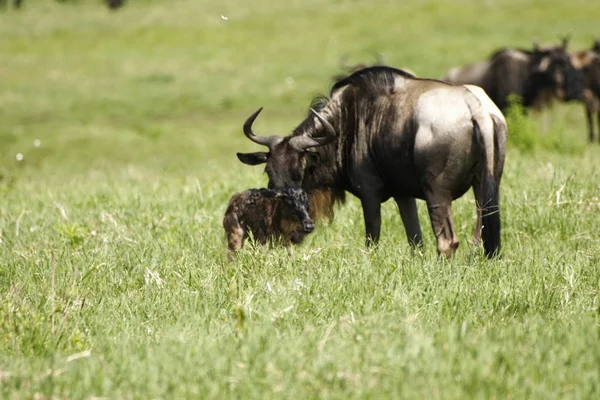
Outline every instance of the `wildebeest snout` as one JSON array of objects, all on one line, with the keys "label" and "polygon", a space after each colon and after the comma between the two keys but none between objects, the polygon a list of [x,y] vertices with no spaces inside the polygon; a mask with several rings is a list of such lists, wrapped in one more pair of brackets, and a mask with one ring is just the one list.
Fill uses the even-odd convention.
[{"label": "wildebeest snout", "polygon": [[305,233],[310,233],[314,230],[315,226],[314,222],[311,220],[304,220],[302,226],[302,231]]}]

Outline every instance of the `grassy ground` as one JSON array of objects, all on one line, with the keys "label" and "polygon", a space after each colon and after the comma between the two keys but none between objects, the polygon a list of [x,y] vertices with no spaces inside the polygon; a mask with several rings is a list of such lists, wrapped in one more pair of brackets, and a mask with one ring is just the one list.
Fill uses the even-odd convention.
[{"label": "grassy ground", "polygon": [[281,249],[247,248],[235,263],[226,265],[221,219],[231,193],[267,183],[261,169],[240,165],[233,153],[257,148],[240,133],[243,120],[260,105],[266,107],[255,127],[260,133],[287,133],[301,120],[313,95],[326,92],[344,52],[353,61],[370,61],[373,51],[380,51],[391,65],[408,67],[423,76],[437,77],[456,64],[479,60],[501,45],[527,46],[534,37],[550,42],[571,31],[575,48],[588,47],[597,29],[597,6],[591,1],[347,1],[133,1],[116,14],[89,0],[70,5],[42,0],[27,2],[23,10],[0,12],[0,389],[1,398],[476,398],[597,398],[600,390],[599,264],[600,146],[587,146],[582,106],[562,104],[531,119],[542,146],[531,154],[510,145],[502,191],[504,258],[487,262],[468,244],[474,224],[474,202],[469,194],[455,203],[454,212],[461,245],[455,260],[437,261],[431,229],[422,203],[419,211],[427,239],[425,254],[411,254],[394,205],[384,204],[382,246],[374,252],[364,250],[361,208],[353,198],[338,211],[335,223],[321,225],[292,259]]}]

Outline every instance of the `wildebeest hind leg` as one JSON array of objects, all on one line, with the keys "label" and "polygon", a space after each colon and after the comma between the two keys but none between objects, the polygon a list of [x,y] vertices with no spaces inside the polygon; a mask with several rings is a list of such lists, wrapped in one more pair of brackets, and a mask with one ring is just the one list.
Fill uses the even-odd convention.
[{"label": "wildebeest hind leg", "polygon": [[451,257],[453,253],[458,247],[459,243],[454,230],[451,208],[451,197],[432,194],[432,195],[427,196],[427,204],[433,230],[437,240],[437,250],[439,255],[444,255],[448,257]]},{"label": "wildebeest hind leg", "polygon": [[474,244],[478,246],[481,241],[482,223],[482,210],[481,206],[477,202],[479,197],[478,194],[478,190],[480,190],[480,183],[476,180],[473,185],[473,192],[475,197],[476,203],[476,225],[474,231]]},{"label": "wildebeest hind leg", "polygon": [[409,243],[413,247],[423,247],[422,234],[418,218],[418,212],[416,203],[416,199],[412,198],[396,197],[394,199],[398,206],[401,217]]},{"label": "wildebeest hind leg", "polygon": [[366,236],[366,245],[370,246],[378,243],[380,237],[381,221],[381,204],[378,199],[371,197],[363,198],[361,200],[363,211],[365,226]]}]

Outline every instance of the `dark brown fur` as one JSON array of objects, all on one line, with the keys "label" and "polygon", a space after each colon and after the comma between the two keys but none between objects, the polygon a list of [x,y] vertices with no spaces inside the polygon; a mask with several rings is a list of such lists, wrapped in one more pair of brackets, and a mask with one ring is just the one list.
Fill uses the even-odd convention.
[{"label": "dark brown fur", "polygon": [[[600,40],[596,39],[591,49],[582,51],[574,52],[572,56],[572,62],[577,69],[583,72],[584,80],[584,89],[583,100],[585,107],[587,121],[589,141],[593,142],[595,137],[594,130],[594,115],[598,123],[598,129],[600,130]],[[600,131],[597,140],[600,142]]]},{"label": "dark brown fur", "polygon": [[300,189],[284,189],[280,191],[274,191],[267,189],[251,189],[244,192],[234,194],[230,200],[223,221],[223,225],[226,235],[230,256],[242,248],[245,241],[251,234],[255,241],[263,245],[269,242],[274,245],[284,245],[289,246],[301,243],[306,235],[314,230],[314,224],[309,212],[310,206],[306,193]]},{"label": "dark brown fur", "polygon": [[105,3],[110,9],[115,10],[121,7],[125,4],[125,0],[104,0]]}]

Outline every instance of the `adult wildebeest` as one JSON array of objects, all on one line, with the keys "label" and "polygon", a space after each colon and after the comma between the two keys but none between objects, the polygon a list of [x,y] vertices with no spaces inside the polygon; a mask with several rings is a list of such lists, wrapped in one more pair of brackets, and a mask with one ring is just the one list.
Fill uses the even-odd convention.
[{"label": "adult wildebeest", "polygon": [[111,9],[114,10],[118,9],[124,5],[125,1],[126,0],[104,0],[105,4]]},{"label": "adult wildebeest", "polygon": [[[22,4],[22,0],[13,0],[12,4],[15,9],[19,9],[20,8]],[[0,0],[0,8],[6,8],[8,2],[10,1],[4,0]]]},{"label": "adult wildebeest", "polygon": [[358,71],[333,85],[328,101],[315,110],[288,136],[258,136],[253,133],[252,125],[262,108],[250,116],[244,124],[244,133],[253,142],[267,146],[270,152],[237,153],[241,162],[252,165],[265,163],[270,188],[303,187],[309,195],[329,199],[329,208],[335,200],[342,201],[346,190],[361,199],[366,230],[367,244],[379,242],[381,222],[380,204],[392,197],[397,202],[409,241],[413,245],[422,243],[415,198],[426,200],[433,230],[437,239],[437,252],[450,256],[458,246],[451,215],[451,202],[473,187],[477,203],[477,222],[474,241],[479,241],[482,235],[486,255],[492,258],[500,249],[499,187],[504,163],[507,132],[504,116],[482,89],[474,86],[458,86],[435,80],[419,79],[403,71],[388,67],[371,67]]},{"label": "adult wildebeest", "polygon": [[288,251],[292,254],[293,245],[301,243],[306,235],[314,230],[314,223],[310,213],[308,196],[304,190],[296,188],[285,188],[279,191],[275,191],[268,189],[251,189],[241,193],[234,194],[230,200],[223,221],[223,225],[227,239],[230,261],[235,252],[242,248],[245,241],[251,233],[258,243],[265,244],[270,241],[274,244],[284,245],[288,247]]},{"label": "adult wildebeest", "polygon": [[589,138],[590,142],[594,142],[594,123],[593,119],[595,114],[597,119],[599,132],[598,140],[600,141],[600,40],[596,39],[591,49],[572,53],[572,64],[583,73],[584,79],[584,86],[583,99],[585,106],[587,121]]},{"label": "adult wildebeest", "polygon": [[502,49],[497,51],[485,62],[452,68],[442,79],[455,84],[472,84],[482,87],[488,95],[501,110],[505,111],[509,105],[508,100],[510,94],[521,96],[523,106],[539,109],[549,105],[554,98],[565,101],[581,99],[583,95],[583,75],[574,68],[567,50],[568,38],[565,38],[560,46],[548,47],[541,48],[535,44],[533,50],[513,49]]},{"label": "adult wildebeest", "polygon": [[[115,10],[119,8],[124,5],[125,1],[126,0],[104,0],[105,4],[111,9]],[[13,4],[15,8],[20,8],[23,2],[23,0],[13,0]],[[6,4],[6,0],[0,0],[0,7],[4,7]],[[57,0],[60,2],[66,2],[66,0]]]}]

